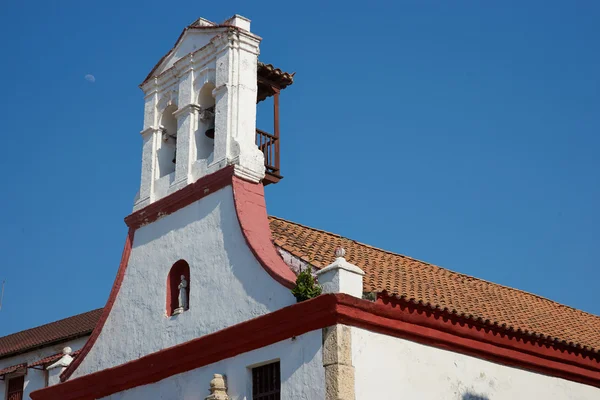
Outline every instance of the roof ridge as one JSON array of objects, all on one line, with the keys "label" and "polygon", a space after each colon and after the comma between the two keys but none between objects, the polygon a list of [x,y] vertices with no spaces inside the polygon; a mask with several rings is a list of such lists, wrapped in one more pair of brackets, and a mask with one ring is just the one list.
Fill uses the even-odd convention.
[{"label": "roof ridge", "polygon": [[591,316],[600,320],[600,316],[585,311],[556,301],[543,296],[520,289],[493,282],[480,278],[459,272],[409,256],[397,253],[351,239],[344,236],[321,229],[315,228],[288,220],[277,216],[270,215],[267,217],[282,221],[308,229],[337,237],[343,239],[351,241],[359,245],[367,247],[393,255],[401,257],[428,265],[429,266],[457,275],[457,277],[465,277],[471,279],[490,285],[504,288],[520,292],[557,305],[583,314]]}]

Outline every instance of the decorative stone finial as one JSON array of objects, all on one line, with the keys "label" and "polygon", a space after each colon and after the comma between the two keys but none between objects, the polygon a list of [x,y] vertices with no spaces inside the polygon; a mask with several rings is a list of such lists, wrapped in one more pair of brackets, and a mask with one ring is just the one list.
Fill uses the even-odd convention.
[{"label": "decorative stone finial", "polygon": [[228,400],[229,398],[226,391],[227,389],[225,384],[225,380],[222,374],[214,374],[213,378],[210,382],[210,390],[211,394],[204,399],[207,400]]},{"label": "decorative stone finial", "polygon": [[320,270],[316,274],[322,289],[322,293],[345,293],[362,299],[363,287],[363,280],[364,272],[357,266],[350,263],[344,258],[345,251],[341,246],[336,248],[335,253],[336,258],[333,263]]}]

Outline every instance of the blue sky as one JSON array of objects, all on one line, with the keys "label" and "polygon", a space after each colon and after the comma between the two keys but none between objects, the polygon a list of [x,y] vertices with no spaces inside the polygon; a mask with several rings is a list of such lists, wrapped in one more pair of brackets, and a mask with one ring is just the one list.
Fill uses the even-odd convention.
[{"label": "blue sky", "polygon": [[[263,37],[260,59],[297,73],[295,84],[282,93],[282,171],[285,180],[266,189],[269,213],[498,283],[531,292],[600,315],[597,287],[600,280],[600,137],[600,2],[435,2],[431,1],[367,2],[256,2],[244,1],[175,3],[148,1],[5,1],[0,6],[1,83],[0,116],[3,122],[2,191],[0,198],[0,279],[7,282],[0,318],[0,336],[105,305],[117,269],[127,230],[122,218],[129,214],[139,184],[143,101],[138,85],[162,55],[169,50],[184,27],[199,16],[219,22],[237,12],[252,19],[252,30]],[[86,73],[95,76],[95,83],[85,79]]]}]

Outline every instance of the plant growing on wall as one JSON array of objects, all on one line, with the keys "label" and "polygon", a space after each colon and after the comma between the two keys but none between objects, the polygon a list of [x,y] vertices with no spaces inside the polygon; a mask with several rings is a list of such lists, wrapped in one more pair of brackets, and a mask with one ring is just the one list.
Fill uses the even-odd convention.
[{"label": "plant growing on wall", "polygon": [[292,290],[292,294],[296,297],[297,302],[301,302],[318,296],[322,293],[322,287],[317,283],[312,275],[310,267],[309,267],[301,270],[297,277],[296,282],[296,286]]}]

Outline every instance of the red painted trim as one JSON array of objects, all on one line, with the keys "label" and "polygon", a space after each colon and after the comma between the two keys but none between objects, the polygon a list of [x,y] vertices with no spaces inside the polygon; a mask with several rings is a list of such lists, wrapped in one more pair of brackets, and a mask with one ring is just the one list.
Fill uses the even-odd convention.
[{"label": "red painted trim", "polygon": [[164,216],[172,213],[208,195],[217,191],[222,188],[231,184],[231,180],[233,176],[233,166],[228,166],[212,174],[208,175],[157,201],[131,214],[125,218],[125,222],[130,228],[135,230],[144,225],[151,223]]},{"label": "red painted trim", "polygon": [[489,330],[461,323],[413,308],[373,303],[343,294],[330,294],[297,304],[179,345],[154,353],[128,363],[71,380],[64,383],[33,392],[31,396],[33,400],[82,400],[104,397],[121,391],[148,384],[246,352],[256,349],[311,331],[339,323],[417,342],[427,345],[481,358],[494,362],[590,385],[600,387],[600,362],[589,360],[549,347],[523,350],[518,340]]},{"label": "red painted trim", "polygon": [[235,207],[242,232],[248,245],[257,259],[270,276],[281,284],[289,288],[294,288],[296,277],[294,273],[290,268],[283,260],[275,248],[272,238],[272,234],[269,225],[264,196],[264,186],[260,183],[251,183],[234,176],[232,180]]},{"label": "red painted trim", "polygon": [[[517,350],[526,353],[544,357],[564,363],[570,363],[574,365],[582,365],[600,372],[600,355],[594,352],[563,345],[559,343],[552,342],[516,331],[509,331],[499,326],[491,326],[440,310],[435,310],[423,305],[413,303],[409,301],[387,296],[380,295],[377,300],[378,304],[383,304],[403,312],[407,312],[412,315],[411,319],[416,319],[414,323],[419,325],[447,331],[458,335],[471,337],[477,340]],[[418,317],[425,314],[425,318]]]},{"label": "red painted trim", "polygon": [[543,347],[525,343],[520,339],[462,322],[458,322],[431,312],[427,313],[414,307],[395,307],[390,304],[377,304],[347,296],[341,296],[337,322],[367,329],[388,335],[407,339],[424,344],[472,356],[507,365],[600,387],[600,360],[590,358],[550,347]]},{"label": "red painted trim", "polygon": [[126,271],[132,245],[135,230],[164,216],[170,214],[199,200],[204,197],[229,185],[233,186],[235,208],[243,235],[251,250],[265,270],[278,282],[287,287],[293,287],[295,283],[295,275],[278,254],[272,241],[266,210],[263,185],[259,183],[248,183],[234,176],[234,166],[228,166],[218,171],[204,177],[124,218],[129,231],[118,272],[106,305],[99,320],[90,337],[82,349],[80,354],[61,375],[61,382],[66,381],[83,361],[95,343],[107,320],[120,288]]},{"label": "red painted trim", "polygon": [[[148,384],[231,357],[327,326],[335,324],[335,312],[336,298],[332,295],[320,297],[303,303],[296,304],[274,312],[233,326],[174,347],[169,348],[116,367],[104,370],[37,391],[31,394],[32,399],[90,400],[104,397],[128,389]],[[307,321],[306,315],[311,315]]]},{"label": "red painted trim", "polygon": [[118,271],[112,288],[109,297],[101,315],[95,327],[87,341],[81,350],[78,357],[74,359],[67,369],[61,374],[61,381],[64,381],[69,378],[74,371],[80,364],[93,346],[99,336],[106,321],[111,311],[122,283],[125,273],[130,255],[134,236],[134,230],[130,228],[127,236]]}]

